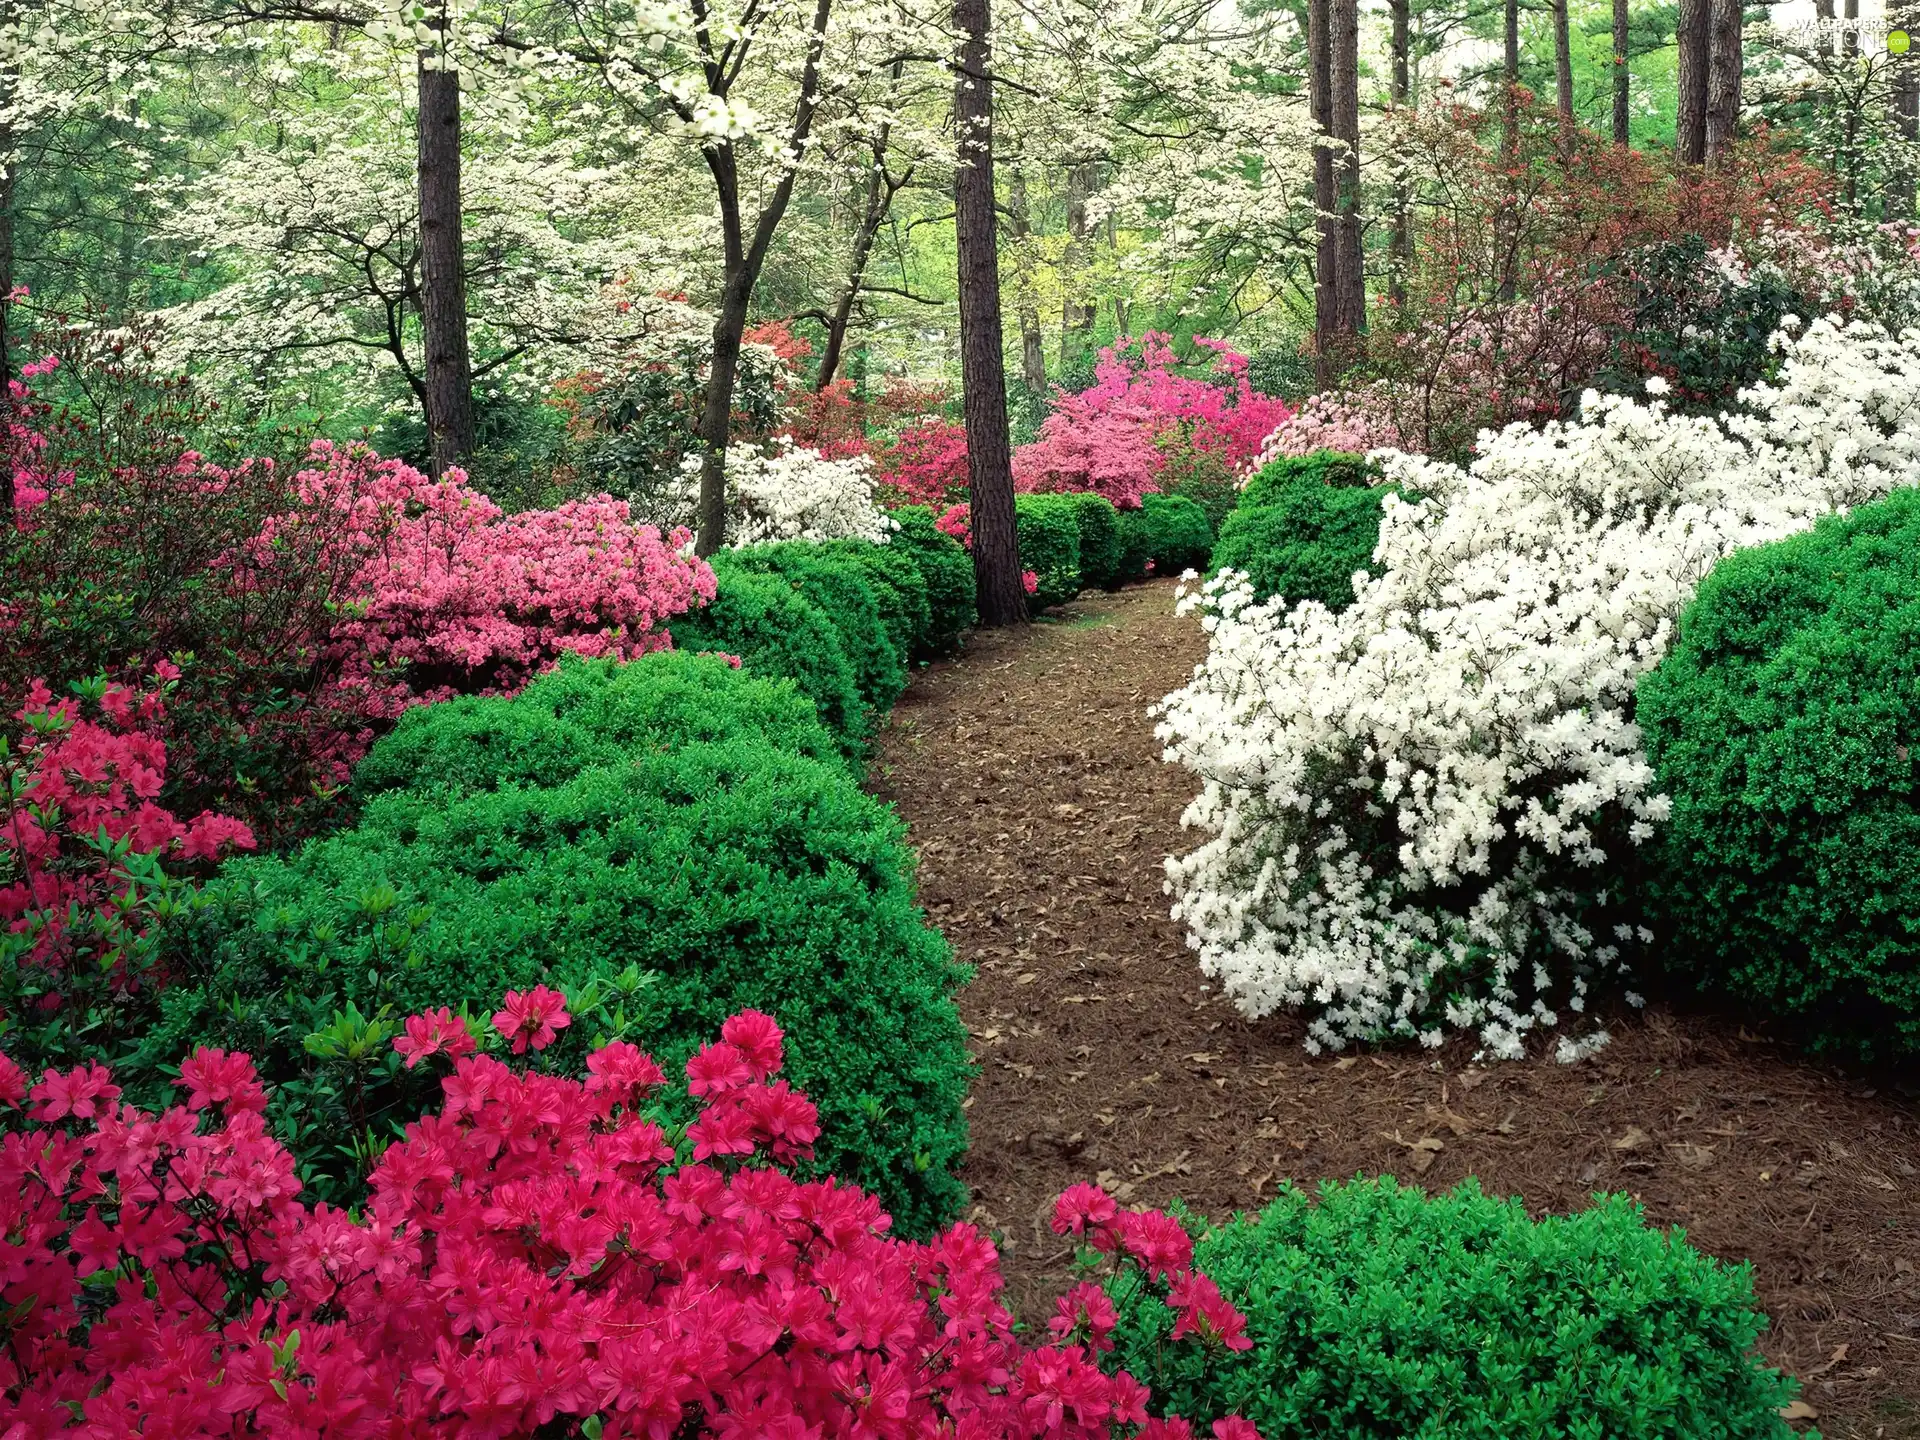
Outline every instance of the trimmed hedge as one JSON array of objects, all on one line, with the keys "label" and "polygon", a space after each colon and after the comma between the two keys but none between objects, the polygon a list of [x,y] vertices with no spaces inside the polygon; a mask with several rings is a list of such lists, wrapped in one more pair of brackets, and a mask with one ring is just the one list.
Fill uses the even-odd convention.
[{"label": "trimmed hedge", "polygon": [[1748,1266],[1729,1267],[1644,1224],[1638,1207],[1622,1196],[1606,1197],[1582,1214],[1531,1221],[1519,1201],[1488,1198],[1473,1181],[1437,1198],[1386,1179],[1322,1184],[1317,1202],[1289,1187],[1257,1217],[1243,1217],[1197,1237],[1194,1262],[1247,1317],[1248,1351],[1166,1344],[1175,1318],[1163,1303],[1135,1287],[1114,1289],[1121,1318],[1113,1360],[1152,1388],[1156,1407],[1202,1422],[1237,1412],[1267,1435],[1389,1440],[1748,1440],[1793,1434],[1777,1412],[1792,1398],[1793,1384],[1753,1356],[1766,1320],[1754,1305]]},{"label": "trimmed hedge", "polygon": [[790,681],[737,672],[716,656],[675,649],[629,664],[571,656],[527,687],[511,705],[490,697],[462,697],[406,711],[354,772],[352,790],[361,801],[392,790],[410,789],[466,795],[514,785],[537,788],[563,784],[591,766],[622,763],[633,754],[756,737],[779,750],[824,761],[839,754],[835,739],[821,723],[815,705]]},{"label": "trimmed hedge", "polygon": [[1920,1053],[1920,662],[1920,490],[1906,489],[1782,542],[1733,553],[1716,566],[1681,617],[1675,646],[1637,688],[1637,716],[1660,787],[1673,800],[1652,881],[1672,938],[1671,964],[1803,1027],[1814,1044],[1884,1058]]},{"label": "trimmed hedge", "polygon": [[864,565],[815,542],[790,541],[740,548],[715,557],[716,578],[724,591],[729,573],[738,570],[779,577],[810,601],[838,632],[843,650],[853,667],[856,686],[869,713],[889,711],[906,685],[906,647],[897,644]]},{"label": "trimmed hedge", "polygon": [[[1212,553],[1212,566],[1247,572],[1257,599],[1279,595],[1291,602],[1314,598],[1337,612],[1354,603],[1353,574],[1369,565],[1379,535],[1382,501],[1390,486],[1363,488],[1330,485],[1311,478],[1297,478],[1281,488],[1261,487],[1262,503],[1244,503],[1229,516]],[[1270,464],[1256,481],[1278,468]],[[1255,493],[1252,481],[1246,494]]]},{"label": "trimmed hedge", "polygon": [[736,655],[753,675],[788,678],[815,704],[819,718],[848,756],[861,754],[868,730],[857,673],[837,629],[824,613],[782,576],[760,573],[732,562],[723,554],[713,560],[718,585],[715,599],[701,610],[675,619],[671,630],[676,648],[719,651]]},{"label": "trimmed hedge", "polygon": [[930,618],[925,641],[916,648],[916,658],[933,658],[956,650],[961,635],[974,624],[976,585],[971,557],[958,541],[938,529],[931,509],[911,505],[891,512],[898,528],[885,549],[911,557],[924,579]]},{"label": "trimmed hedge", "polygon": [[1149,493],[1143,497],[1141,509],[1124,512],[1123,525],[1132,533],[1125,535],[1125,563],[1130,566],[1138,559],[1143,573],[1149,560],[1156,574],[1165,575],[1206,567],[1213,544],[1213,535],[1201,505],[1184,497]]},{"label": "trimmed hedge", "polygon": [[906,547],[849,539],[820,543],[817,550],[840,561],[849,562],[860,569],[878,601],[882,619],[899,655],[909,659],[925,651],[931,638],[933,620],[927,576]]},{"label": "trimmed hedge", "polygon": [[1382,472],[1362,454],[1318,449],[1303,456],[1278,457],[1264,465],[1239,492],[1239,506],[1270,505],[1294,485],[1307,484],[1342,489],[1369,489],[1381,483]]},{"label": "trimmed hedge", "polygon": [[1072,496],[1077,508],[1081,586],[1117,590],[1125,578],[1122,569],[1124,550],[1120,532],[1119,513],[1106,497],[1090,492],[1080,492]]},{"label": "trimmed hedge", "polygon": [[1037,589],[1030,598],[1030,608],[1036,612],[1069,601],[1082,589],[1079,507],[1078,496],[1063,494],[1029,494],[1016,496],[1014,513],[1021,566],[1037,575]]},{"label": "trimmed hedge", "polygon": [[[642,727],[618,759],[555,775],[572,757],[599,757],[634,718],[628,695],[555,707],[553,691],[586,685],[602,670],[582,665],[520,697],[423,708],[369,757],[373,794],[355,830],[310,843],[293,856],[231,863],[173,939],[177,975],[131,1073],[153,1077],[197,1043],[250,1052],[277,1093],[271,1119],[322,1194],[351,1201],[362,1165],[350,1148],[384,1140],[394,1117],[417,1113],[418,1083],[381,1041],[356,1062],[318,1059],[304,1047],[342,1011],[369,1018],[445,1004],[489,1015],[504,990],[544,982],[574,991],[635,965],[651,981],[622,1000],[627,1037],[675,1065],[745,1005],[771,1012],[789,1032],[789,1077],[822,1107],[818,1168],[875,1190],[907,1231],[923,1233],[953,1214],[964,1193],[950,1172],[964,1150],[965,1035],[951,997],[965,972],[916,907],[904,825],[865,793],[779,686],[712,659],[648,657],[611,676],[607,689],[622,691],[630,672],[665,660],[703,688],[718,740],[654,749],[667,730]],[[766,716],[815,754],[785,753],[750,732]],[[415,768],[459,753],[476,733],[513,738],[474,749],[463,769]],[[563,1035],[582,1060],[592,1038],[583,1022]]]}]

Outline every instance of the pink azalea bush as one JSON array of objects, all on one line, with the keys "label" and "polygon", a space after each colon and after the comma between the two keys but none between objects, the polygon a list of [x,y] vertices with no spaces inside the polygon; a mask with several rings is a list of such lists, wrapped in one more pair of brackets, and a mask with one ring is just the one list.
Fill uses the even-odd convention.
[{"label": "pink azalea bush", "polygon": [[934,415],[905,426],[878,458],[883,488],[901,504],[925,505],[939,511],[966,494],[969,480],[967,442],[964,426]]},{"label": "pink azalea bush", "polygon": [[[60,1435],[534,1436],[761,1437],[1187,1437],[1184,1422],[1148,1418],[1149,1392],[1124,1371],[1102,1369],[1116,1311],[1099,1286],[1083,1283],[1062,1300],[1045,1344],[1029,1345],[1014,1335],[993,1244],[965,1223],[924,1245],[895,1240],[875,1199],[831,1179],[800,1183],[779,1167],[807,1155],[817,1130],[813,1106],[782,1081],[783,1034],[767,1015],[741,1012],[685,1068],[699,1116],[670,1135],[651,1107],[666,1078],[650,1058],[623,1041],[598,1049],[582,1082],[484,1052],[466,1021],[445,1011],[412,1017],[393,1044],[409,1063],[444,1066],[443,1103],[385,1151],[360,1214],[302,1202],[292,1160],[264,1128],[265,1093],[247,1056],[202,1048],[180,1067],[183,1102],[155,1115],[122,1104],[111,1073],[97,1063],[29,1078],[0,1058],[0,1106],[11,1112],[0,1148],[0,1295],[9,1333],[0,1361],[8,1440]],[[1104,1193],[1082,1185],[1062,1199],[1055,1228],[1081,1237],[1174,1308],[1182,1343],[1241,1350],[1245,1320],[1192,1265],[1185,1233],[1169,1217],[1120,1211]],[[493,1027],[538,1053],[566,1013],[551,993],[509,994]],[[1257,1440],[1237,1418],[1214,1426],[1218,1440]]]},{"label": "pink azalea bush", "polygon": [[1303,456],[1321,449],[1363,455],[1376,448],[1418,450],[1402,434],[1394,419],[1397,398],[1388,394],[1384,382],[1375,382],[1356,390],[1345,392],[1326,391],[1311,396],[1265,438],[1251,470],[1256,471],[1274,458]]},{"label": "pink azalea bush", "polygon": [[1253,462],[1266,439],[1291,413],[1285,402],[1254,390],[1248,378],[1248,359],[1223,342],[1196,338],[1195,345],[1214,353],[1213,375],[1204,379],[1179,374],[1169,335],[1150,331],[1139,342],[1137,355],[1128,340],[1101,350],[1094,385],[1075,395],[1059,393],[1036,441],[1017,450],[1014,457],[1016,487],[1024,491],[1092,491],[1122,508],[1138,508],[1141,495],[1156,490],[1167,455],[1157,442],[1174,431],[1183,434],[1195,449],[1219,453],[1232,471],[1245,471]]},{"label": "pink azalea bush", "polygon": [[[968,552],[972,551],[972,538],[970,522],[970,506],[964,502],[950,505],[935,518],[935,528],[957,540]],[[1038,592],[1038,574],[1032,570],[1022,570],[1022,582],[1026,594],[1031,596]]]}]

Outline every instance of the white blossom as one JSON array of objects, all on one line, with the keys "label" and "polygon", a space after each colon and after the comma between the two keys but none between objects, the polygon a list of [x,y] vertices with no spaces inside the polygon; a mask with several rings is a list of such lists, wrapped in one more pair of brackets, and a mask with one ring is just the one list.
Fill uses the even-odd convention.
[{"label": "white blossom", "polygon": [[1633,720],[1634,684],[1667,653],[1676,619],[1702,577],[1731,549],[1777,538],[1920,477],[1920,333],[1820,320],[1798,339],[1774,338],[1784,355],[1778,382],[1743,392],[1741,409],[1714,417],[1675,416],[1661,403],[1587,393],[1579,421],[1485,433],[1470,469],[1388,450],[1374,454],[1412,500],[1388,495],[1372,567],[1356,576],[1356,603],[1337,616],[1317,602],[1255,601],[1245,577],[1226,571],[1179,601],[1202,615],[1211,648],[1189,684],[1155,707],[1167,757],[1191,768],[1204,784],[1182,821],[1207,836],[1196,851],[1166,861],[1167,887],[1202,964],[1250,1018],[1287,1006],[1311,1009],[1311,1049],[1364,1038],[1476,1027],[1491,1054],[1517,1056],[1525,1034],[1581,1009],[1594,975],[1621,967],[1623,946],[1642,941],[1624,864],[1668,816]]}]

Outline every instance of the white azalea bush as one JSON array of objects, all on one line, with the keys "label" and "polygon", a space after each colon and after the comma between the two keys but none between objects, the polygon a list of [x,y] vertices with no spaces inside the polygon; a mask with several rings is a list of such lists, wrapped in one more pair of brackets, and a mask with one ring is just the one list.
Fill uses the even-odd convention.
[{"label": "white azalea bush", "polygon": [[[1796,340],[1782,334],[1778,380],[1743,393],[1741,409],[1712,417],[1677,417],[1661,402],[1586,394],[1580,420],[1485,434],[1470,468],[1390,451],[1375,453],[1405,495],[1387,497],[1373,569],[1355,576],[1356,602],[1337,616],[1317,602],[1255,601],[1244,577],[1228,570],[1182,596],[1181,607],[1202,612],[1211,648],[1190,683],[1155,707],[1166,752],[1204,782],[1182,820],[1208,837],[1193,853],[1167,860],[1167,887],[1202,964],[1250,1018],[1295,1005],[1311,1009],[1310,1049],[1391,1034],[1438,1044],[1448,1029],[1476,1028],[1491,1054],[1518,1056],[1527,1033],[1582,1010],[1593,977],[1622,965],[1626,946],[1649,939],[1631,905],[1631,863],[1667,815],[1633,723],[1633,687],[1667,652],[1676,618],[1701,579],[1730,550],[1806,529],[1818,516],[1920,480],[1920,333],[1819,321]],[[1574,1059],[1605,1040],[1596,1032],[1560,1041],[1561,1058]]]},{"label": "white azalea bush", "polygon": [[[771,452],[747,446],[730,448],[726,456],[727,543],[731,548],[782,540],[828,540],[852,538],[885,543],[897,527],[875,496],[876,479],[871,459],[864,454],[834,459],[783,436],[775,439]],[[675,499],[681,523],[692,525],[698,498],[699,456],[686,457]]]}]

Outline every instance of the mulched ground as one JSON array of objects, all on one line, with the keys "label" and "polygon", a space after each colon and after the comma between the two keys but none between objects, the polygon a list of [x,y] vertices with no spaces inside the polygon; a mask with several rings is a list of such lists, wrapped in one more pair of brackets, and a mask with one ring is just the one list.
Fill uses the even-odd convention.
[{"label": "mulched ground", "polygon": [[977,634],[961,658],[929,668],[910,687],[881,743],[872,784],[908,821],[921,857],[922,900],[977,976],[959,999],[979,1069],[970,1100],[972,1216],[1000,1238],[1017,1309],[1042,1322],[1067,1273],[1068,1250],[1046,1229],[1053,1197],[1073,1181],[1097,1177],[1128,1203],[1160,1205],[1179,1197],[1211,1217],[1258,1206],[1280,1182],[1383,1173],[1443,1190],[1474,1174],[1490,1192],[1519,1194],[1534,1213],[1579,1210],[1595,1190],[1631,1192],[1657,1225],[1681,1227],[1711,1254],[1749,1261],[1772,1327],[1763,1344],[1770,1359],[1800,1377],[1826,1436],[1920,1440],[1920,1089],[1834,1073],[1722,1017],[1660,1009],[1615,1023],[1613,1044],[1574,1067],[1545,1059],[1474,1067],[1471,1044],[1311,1059],[1292,1020],[1245,1023],[1202,978],[1161,893],[1161,857],[1190,845],[1177,820],[1194,787],[1185,771],[1161,763],[1145,707],[1183,682],[1205,649],[1196,624],[1173,616],[1171,581],[1087,598],[1020,632]]}]

